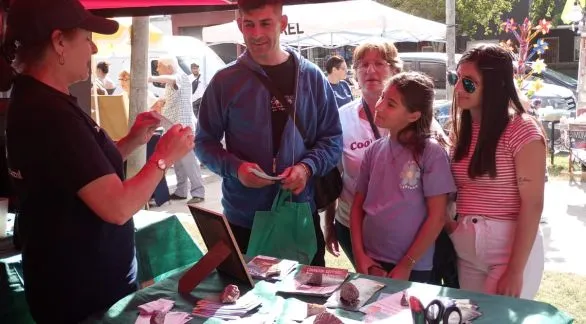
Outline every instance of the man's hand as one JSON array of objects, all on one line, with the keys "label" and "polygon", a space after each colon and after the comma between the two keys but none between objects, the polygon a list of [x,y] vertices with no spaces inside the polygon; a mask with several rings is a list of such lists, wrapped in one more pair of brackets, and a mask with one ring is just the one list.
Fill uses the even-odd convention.
[{"label": "man's hand", "polygon": [[238,169],[238,178],[242,184],[246,187],[253,188],[260,188],[274,184],[274,181],[269,180],[261,178],[251,172],[252,169],[256,169],[262,172],[262,170],[257,164],[248,162],[243,162]]},{"label": "man's hand", "polygon": [[281,182],[284,189],[291,190],[294,195],[298,195],[304,190],[310,175],[307,167],[300,164],[298,164],[284,170],[284,172],[280,176],[284,178]]},{"label": "man's hand", "polygon": [[339,244],[337,239],[337,235],[333,224],[330,224],[326,226],[325,234],[325,238],[326,248],[329,253],[336,257],[340,256],[339,248]]}]

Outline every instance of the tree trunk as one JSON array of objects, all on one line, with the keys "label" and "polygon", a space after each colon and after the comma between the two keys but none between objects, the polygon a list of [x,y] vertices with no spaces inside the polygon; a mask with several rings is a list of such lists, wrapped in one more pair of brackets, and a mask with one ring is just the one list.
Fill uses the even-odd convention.
[{"label": "tree trunk", "polygon": [[[147,82],[148,60],[149,19],[148,15],[147,17],[132,17],[131,40],[131,56],[129,106],[129,127],[134,124],[138,114],[147,110]],[[127,160],[127,179],[137,174],[144,165],[146,161],[146,145],[143,145],[134,151]]]}]

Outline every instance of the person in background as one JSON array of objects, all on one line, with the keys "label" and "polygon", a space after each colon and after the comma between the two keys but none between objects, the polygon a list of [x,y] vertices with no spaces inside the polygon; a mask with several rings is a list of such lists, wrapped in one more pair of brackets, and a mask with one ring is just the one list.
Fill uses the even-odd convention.
[{"label": "person in background", "polygon": [[[120,87],[122,90],[122,94],[124,98],[126,107],[129,107],[129,101],[128,103],[129,98],[130,88],[130,73],[126,70],[124,70],[119,73],[119,79]],[[158,99],[153,92],[147,89],[147,104],[148,110],[154,110],[160,113],[164,102]]]},{"label": "person in background", "polygon": [[[325,238],[327,251],[336,257],[340,255],[339,247],[341,247],[348,258],[354,264],[349,226],[350,210],[354,198],[357,181],[364,153],[367,149],[377,138],[367,116],[366,109],[374,116],[374,108],[382,92],[385,82],[392,76],[401,70],[401,64],[395,44],[388,42],[365,42],[356,48],[353,55],[353,60],[357,69],[358,84],[360,85],[361,97],[339,108],[339,114],[343,132],[343,150],[342,159],[339,165],[343,181],[343,189],[341,195],[337,201],[326,208],[325,219]],[[382,137],[387,135],[387,129],[377,129]]]},{"label": "person in background", "polygon": [[192,101],[193,111],[196,118],[198,117],[201,103],[201,99],[205,91],[206,85],[200,73],[200,68],[198,64],[192,62],[191,67],[192,76],[190,76],[191,80],[192,88]]},{"label": "person in background", "polygon": [[[98,50],[91,39],[92,32],[112,35],[118,28],[118,22],[94,16],[77,0],[18,0],[12,2],[8,16],[8,36],[3,45],[5,50],[15,51],[16,60],[12,63],[18,73],[15,79],[7,117],[7,153],[9,172],[19,203],[17,220],[22,240],[22,261],[26,299],[35,323],[78,323],[94,313],[104,311],[120,299],[137,290],[133,215],[146,205],[156,186],[164,176],[166,169],[194,147],[192,129],[175,126],[159,141],[154,153],[137,175],[129,179],[124,178],[124,161],[134,150],[148,141],[160,123],[157,115],[149,112],[139,114],[128,135],[116,143],[82,109],[69,91],[70,85],[89,78],[91,57]],[[0,74],[3,78],[13,75],[11,70],[2,70]]]},{"label": "person in background", "polygon": [[99,94],[104,95],[106,94],[111,96],[116,88],[116,86],[113,81],[107,76],[109,72],[109,63],[103,61],[98,63],[95,70],[96,76],[95,81],[95,85]]},{"label": "person in background", "polygon": [[543,209],[546,157],[545,137],[536,119],[525,112],[513,80],[513,60],[509,53],[498,45],[482,44],[464,53],[458,63],[456,72],[450,72],[448,80],[455,86],[455,100],[452,112],[453,128],[452,170],[458,189],[456,206],[457,210],[457,221],[447,223],[446,227],[458,256],[458,275],[461,289],[487,293],[532,299],[538,291],[544,268],[544,251],[542,234],[538,226]]},{"label": "person in background", "polygon": [[376,125],[388,130],[389,135],[379,139],[366,150],[356,186],[356,192],[351,210],[350,223],[353,251],[358,273],[389,277],[394,279],[427,283],[431,278],[435,241],[445,223],[448,195],[456,191],[446,149],[431,137],[433,114],[434,86],[432,80],[423,74],[415,72],[404,72],[393,76],[389,81],[376,105]]},{"label": "person in background", "polygon": [[347,76],[347,65],[345,61],[341,56],[336,55],[331,57],[327,60],[326,65],[327,77],[336,97],[336,100],[338,107],[341,107],[348,103],[352,101],[353,98],[351,89],[349,85],[345,80]]},{"label": "person in background", "polygon": [[[248,49],[234,63],[217,72],[208,86],[203,97],[197,126],[196,143],[198,157],[210,170],[222,176],[223,208],[241,252],[246,253],[256,211],[270,210],[274,198],[281,188],[292,191],[294,202],[308,202],[312,208],[318,250],[312,262],[313,265],[325,266],[325,246],[320,225],[320,218],[315,206],[313,177],[326,175],[340,160],[342,135],[337,106],[333,92],[322,71],[315,65],[292,50],[281,48],[279,38],[287,26],[287,18],[282,12],[284,3],[280,0],[238,0],[239,12],[238,24]],[[296,119],[305,127],[305,139],[301,136],[293,120],[283,105],[267,88],[254,73],[268,77],[295,108]],[[253,173],[253,169],[275,176],[280,175],[283,179],[277,182],[259,177]],[[224,137],[226,145],[221,144]]]},{"label": "person in background", "polygon": [[[161,114],[174,124],[179,124],[184,127],[188,127],[195,132],[196,119],[193,112],[191,101],[191,84],[187,75],[181,69],[175,56],[169,55],[158,58],[157,67],[158,76],[148,76],[148,82],[160,82],[165,84],[165,90],[163,98],[164,102]],[[205,189],[202,178],[200,165],[197,161],[194,151],[190,151],[181,159],[175,163],[174,169],[177,180],[177,185],[176,190],[171,196],[171,200],[183,200],[187,199],[188,191],[188,182],[189,180],[191,199],[186,202],[192,204],[201,203],[205,198]],[[168,130],[169,126],[164,127]]]}]

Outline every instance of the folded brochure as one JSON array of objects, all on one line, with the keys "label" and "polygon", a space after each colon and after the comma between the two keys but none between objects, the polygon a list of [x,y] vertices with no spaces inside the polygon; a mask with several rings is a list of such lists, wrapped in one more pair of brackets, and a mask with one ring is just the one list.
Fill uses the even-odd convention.
[{"label": "folded brochure", "polygon": [[283,280],[292,271],[297,267],[298,263],[297,261],[285,260],[267,256],[255,256],[247,265],[249,272],[253,278],[257,279],[273,281]]},{"label": "folded brochure", "polygon": [[278,290],[281,292],[294,294],[326,297],[331,295],[345,281],[348,276],[348,270],[344,269],[330,268],[304,265],[300,267],[294,275],[286,278],[280,285]]}]

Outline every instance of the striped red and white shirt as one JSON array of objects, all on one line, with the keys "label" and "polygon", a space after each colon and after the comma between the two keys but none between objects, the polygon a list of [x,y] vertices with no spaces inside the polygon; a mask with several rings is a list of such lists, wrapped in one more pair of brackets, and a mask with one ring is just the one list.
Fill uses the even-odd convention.
[{"label": "striped red and white shirt", "polygon": [[496,167],[497,175],[494,179],[487,175],[478,176],[472,180],[468,175],[468,167],[477,142],[480,124],[476,123],[472,124],[472,137],[470,149],[468,155],[458,162],[453,160],[453,149],[452,152],[452,163],[451,167],[458,191],[456,207],[459,215],[482,215],[502,219],[516,219],[519,213],[521,204],[514,159],[517,153],[527,144],[534,141],[545,141],[544,135],[536,120],[528,115],[524,114],[513,116],[502,135],[496,148]]}]

